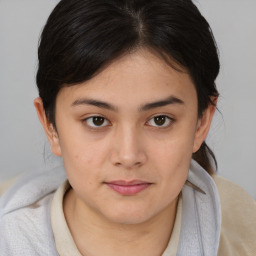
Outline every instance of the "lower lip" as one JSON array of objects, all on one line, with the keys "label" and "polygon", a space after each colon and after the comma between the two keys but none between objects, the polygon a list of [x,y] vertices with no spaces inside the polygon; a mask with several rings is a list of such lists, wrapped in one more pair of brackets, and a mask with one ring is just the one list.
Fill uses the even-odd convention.
[{"label": "lower lip", "polygon": [[120,185],[116,184],[106,183],[106,185],[116,192],[122,195],[129,196],[137,194],[146,189],[151,185],[150,183],[146,183],[133,185]]}]

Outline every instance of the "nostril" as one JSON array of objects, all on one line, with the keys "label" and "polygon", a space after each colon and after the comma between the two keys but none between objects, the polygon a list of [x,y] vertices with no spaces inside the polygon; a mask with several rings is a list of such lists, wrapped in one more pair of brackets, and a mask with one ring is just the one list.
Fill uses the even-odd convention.
[{"label": "nostril", "polygon": [[136,162],[135,165],[137,166],[139,166],[143,163],[139,162]]},{"label": "nostril", "polygon": [[137,168],[141,166],[145,163],[147,159],[146,152],[140,148],[138,148],[138,143],[132,143],[130,140],[129,143],[119,145],[119,148],[116,147],[116,148],[110,151],[110,155],[109,155],[111,163],[115,166],[118,167],[123,166],[123,167],[128,169]]}]

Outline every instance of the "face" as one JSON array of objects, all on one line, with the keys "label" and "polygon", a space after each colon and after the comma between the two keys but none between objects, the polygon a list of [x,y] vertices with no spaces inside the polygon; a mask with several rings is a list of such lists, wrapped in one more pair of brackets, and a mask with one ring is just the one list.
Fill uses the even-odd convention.
[{"label": "face", "polygon": [[211,119],[206,116],[205,120],[198,120],[197,113],[197,97],[195,87],[189,75],[185,72],[178,72],[165,63],[162,59],[145,50],[141,50],[117,60],[92,79],[81,84],[61,89],[56,100],[56,121],[57,133],[49,131],[49,126],[45,128],[54,153],[62,157],[78,208],[95,213],[102,218],[117,223],[127,223],[132,224],[144,222],[161,215],[162,212],[172,208],[186,180],[189,168],[192,153],[199,148],[207,133]]}]

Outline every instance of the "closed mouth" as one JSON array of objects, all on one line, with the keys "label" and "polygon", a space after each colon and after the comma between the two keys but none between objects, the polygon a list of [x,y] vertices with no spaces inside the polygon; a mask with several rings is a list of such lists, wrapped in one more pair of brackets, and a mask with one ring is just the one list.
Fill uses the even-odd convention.
[{"label": "closed mouth", "polygon": [[149,187],[149,186],[153,184],[145,181],[137,180],[127,181],[121,180],[117,180],[119,181],[112,181],[103,183],[105,184],[110,188],[119,194],[128,196],[135,195],[141,192]]}]

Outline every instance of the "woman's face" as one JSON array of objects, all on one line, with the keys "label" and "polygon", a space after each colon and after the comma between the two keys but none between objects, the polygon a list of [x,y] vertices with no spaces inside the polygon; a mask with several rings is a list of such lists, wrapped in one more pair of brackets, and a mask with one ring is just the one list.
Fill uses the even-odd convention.
[{"label": "woman's face", "polygon": [[69,181],[73,189],[76,200],[81,209],[86,209],[112,222],[133,224],[144,222],[173,207],[176,199],[186,181],[192,153],[199,148],[207,133],[210,120],[203,121],[197,119],[197,97],[195,88],[189,75],[185,72],[178,72],[165,63],[162,59],[145,50],[141,50],[117,60],[92,79],[81,84],[61,89],[56,100],[56,119],[57,133],[49,137],[53,152],[57,155],[62,156]]}]

